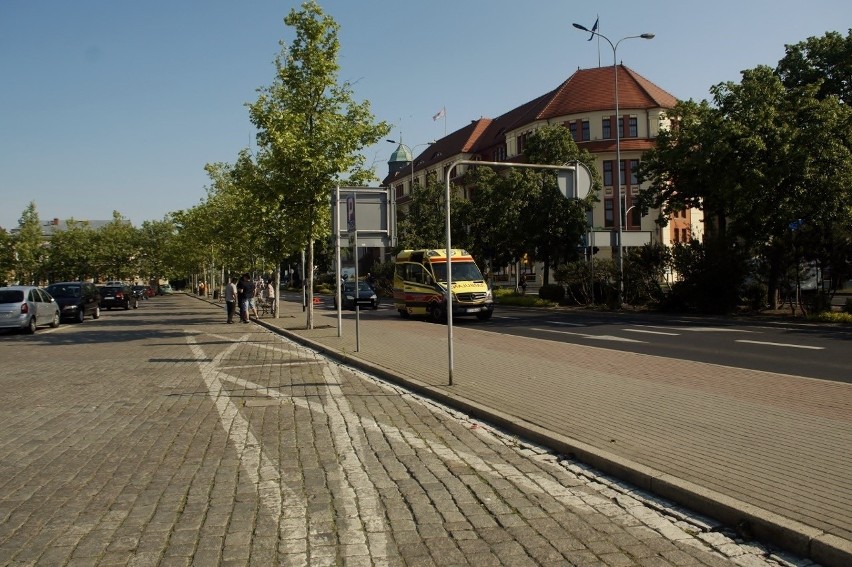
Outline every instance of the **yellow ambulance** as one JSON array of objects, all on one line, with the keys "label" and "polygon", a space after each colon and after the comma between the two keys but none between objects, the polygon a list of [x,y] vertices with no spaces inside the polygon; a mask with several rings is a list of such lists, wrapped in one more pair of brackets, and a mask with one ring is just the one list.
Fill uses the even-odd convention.
[{"label": "yellow ambulance", "polygon": [[[417,316],[427,317],[436,322],[446,321],[447,297],[447,251],[439,249],[425,249],[423,250],[403,250],[397,256],[395,264],[393,293],[395,306],[402,317]],[[460,249],[452,249],[450,263],[452,267],[452,298],[453,316],[475,315],[479,320],[489,320],[493,313],[493,296],[490,288],[471,255],[467,251]]]}]

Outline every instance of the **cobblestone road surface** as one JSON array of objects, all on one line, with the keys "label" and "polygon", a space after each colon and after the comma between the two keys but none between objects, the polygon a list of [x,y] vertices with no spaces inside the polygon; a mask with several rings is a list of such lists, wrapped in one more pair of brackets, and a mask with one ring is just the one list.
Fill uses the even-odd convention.
[{"label": "cobblestone road surface", "polygon": [[254,324],[223,325],[220,311],[191,298],[178,295],[144,301],[138,310],[104,312],[100,320],[40,331],[34,336],[0,333],[0,565],[473,565],[744,566],[813,564],[741,539],[722,526],[595,474],[591,470],[355,370],[338,365]]}]

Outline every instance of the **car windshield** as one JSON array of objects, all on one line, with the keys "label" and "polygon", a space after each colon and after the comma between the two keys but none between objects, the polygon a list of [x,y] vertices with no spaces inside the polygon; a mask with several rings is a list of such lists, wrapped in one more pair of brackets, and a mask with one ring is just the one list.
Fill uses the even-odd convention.
[{"label": "car windshield", "polygon": [[[484,280],[484,279],[479,269],[474,262],[470,261],[460,262],[452,261],[452,277],[453,281],[467,281]],[[441,263],[433,262],[432,267],[436,280],[440,282],[446,282],[446,263]]]},{"label": "car windshield", "polygon": [[79,298],[81,293],[79,286],[52,285],[47,288],[47,291],[55,298]]},{"label": "car windshield", "polygon": [[[347,282],[343,284],[342,290],[345,292],[353,292],[355,289],[355,282]],[[366,282],[360,281],[358,283],[358,288],[359,292],[369,291],[372,292],[372,289]]]},{"label": "car windshield", "polygon": [[6,290],[0,289],[0,304],[19,303],[23,301],[24,295],[22,290]]}]

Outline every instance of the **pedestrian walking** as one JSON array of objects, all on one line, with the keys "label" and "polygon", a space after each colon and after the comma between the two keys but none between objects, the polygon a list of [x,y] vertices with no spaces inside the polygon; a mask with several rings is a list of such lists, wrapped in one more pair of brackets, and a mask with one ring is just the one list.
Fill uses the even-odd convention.
[{"label": "pedestrian walking", "polygon": [[527,286],[526,274],[521,274],[519,282],[519,286],[521,290],[522,295],[525,295]]},{"label": "pedestrian walking", "polygon": [[241,281],[243,293],[243,298],[241,304],[241,317],[243,323],[248,323],[251,315],[257,318],[257,310],[254,302],[256,287],[249,274],[245,273]]},{"label": "pedestrian walking", "polygon": [[237,281],[237,277],[231,277],[229,282],[225,288],[225,297],[227,318],[226,322],[230,324],[234,323],[233,319],[236,308],[236,303],[238,298]]},{"label": "pedestrian walking", "polygon": [[245,286],[247,279],[247,274],[244,274],[239,280],[237,284],[237,299],[239,307],[240,321],[244,323],[248,322],[248,317],[246,308],[245,291]]}]

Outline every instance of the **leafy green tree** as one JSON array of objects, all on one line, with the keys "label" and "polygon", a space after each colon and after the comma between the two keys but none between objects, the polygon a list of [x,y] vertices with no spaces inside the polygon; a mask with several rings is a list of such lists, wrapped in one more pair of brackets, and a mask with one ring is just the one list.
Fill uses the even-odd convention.
[{"label": "leafy green tree", "polygon": [[520,169],[512,169],[501,173],[489,166],[475,166],[464,175],[464,182],[473,187],[469,201],[453,207],[459,211],[457,225],[464,229],[465,247],[493,269],[507,266],[516,262],[525,254],[523,227],[521,216],[524,208],[534,190],[528,179],[522,175]]},{"label": "leafy green tree", "polygon": [[[549,284],[550,267],[574,258],[583,236],[588,231],[587,212],[591,207],[595,192],[601,188],[597,181],[587,200],[566,199],[558,189],[556,170],[524,170],[521,174],[531,181],[531,196],[522,210],[523,229],[520,234],[524,239],[525,248],[539,261],[543,263],[543,284]],[[589,167],[590,171],[595,171],[594,159],[588,152],[579,150],[568,129],[561,126],[547,126],[538,129],[528,137],[523,153],[531,164],[561,165],[580,160]]]},{"label": "leafy green tree", "polygon": [[95,262],[99,278],[111,280],[128,280],[138,274],[139,267],[138,262],[140,250],[138,233],[129,220],[121,215],[118,211],[114,211],[112,220],[107,224],[99,228],[97,232],[97,258]]},{"label": "leafy green tree", "polygon": [[847,105],[852,105],[852,41],[852,28],[845,37],[837,32],[827,32],[822,38],[812,37],[800,43],[785,46],[786,56],[778,63],[777,72],[786,87],[793,90],[808,85],[819,85],[818,98],[837,97]]},{"label": "leafy green tree", "polygon": [[[417,186],[415,191],[411,195],[407,211],[400,214],[397,222],[398,238],[398,249],[446,248],[446,184],[433,175],[428,178],[425,186]],[[462,200],[457,191],[451,189],[451,211],[456,211],[462,207]],[[454,246],[464,247],[465,243],[458,228],[451,225],[453,232],[452,237]]]},{"label": "leafy green tree", "polygon": [[0,285],[4,285],[12,281],[12,276],[15,265],[15,259],[13,243],[13,237],[4,228],[0,227]]},{"label": "leafy green tree", "polygon": [[[852,120],[848,107],[833,96],[819,98],[819,84],[807,84],[792,89],[785,87],[775,70],[763,66],[744,71],[741,83],[723,83],[712,87],[715,108],[707,104],[681,103],[670,116],[675,120],[672,130],[661,132],[655,149],[646,154],[639,174],[651,183],[640,199],[643,206],[661,207],[665,213],[690,205],[703,209],[708,244],[703,254],[692,257],[706,263],[704,270],[686,270],[698,277],[714,272],[716,280],[731,287],[716,294],[727,301],[734,301],[748,258],[766,258],[768,303],[773,307],[780,277],[789,267],[784,260],[798,264],[805,258],[791,256],[785,246],[791,227],[807,227],[798,237],[811,240],[806,248],[827,265],[832,254],[827,244],[848,223],[852,166],[849,125]],[[731,271],[722,277],[717,270],[724,268]]]},{"label": "leafy green tree", "polygon": [[15,259],[15,279],[22,284],[32,284],[39,283],[43,275],[44,261],[46,257],[46,242],[43,236],[41,223],[34,202],[30,202],[19,219],[18,231],[13,240]]},{"label": "leafy green tree", "polygon": [[316,240],[327,238],[330,233],[330,209],[327,201],[337,179],[347,172],[353,185],[374,177],[373,172],[365,170],[362,149],[380,140],[390,130],[386,123],[375,124],[368,102],[356,103],[349,82],[338,83],[339,25],[313,1],[303,3],[300,11],[292,10],[284,19],[285,24],[294,28],[296,36],[288,48],[282,41],[282,51],[275,60],[276,77],[270,86],[259,89],[259,99],[249,106],[251,120],[258,130],[257,140],[258,150],[256,161],[266,180],[264,198],[275,200],[285,212],[289,227],[307,251],[307,275],[310,281],[306,327],[313,328],[312,284],[314,261],[313,245]]},{"label": "leafy green tree", "polygon": [[[477,256],[492,261],[495,267],[506,266],[528,256],[545,264],[544,283],[549,281],[550,266],[576,256],[576,247],[586,230],[586,212],[595,198],[594,193],[600,189],[600,181],[595,174],[593,190],[588,198],[581,201],[565,199],[558,189],[555,171],[518,168],[499,172],[487,166],[475,166],[465,174],[464,183],[473,187],[472,196],[468,202],[459,207],[469,249]],[[565,128],[560,126],[539,128],[529,137],[524,151],[527,162],[548,165],[562,165],[579,160],[595,172],[594,159],[588,152],[580,151]]]},{"label": "leafy green tree", "polygon": [[49,258],[47,266],[50,281],[60,281],[83,280],[94,277],[95,271],[97,241],[97,235],[88,222],[70,219],[66,221],[64,229],[55,231],[50,239]]},{"label": "leafy green tree", "polygon": [[176,234],[176,228],[174,222],[169,216],[159,221],[144,221],[139,229],[139,275],[147,282],[168,278],[171,261],[169,253]]}]

